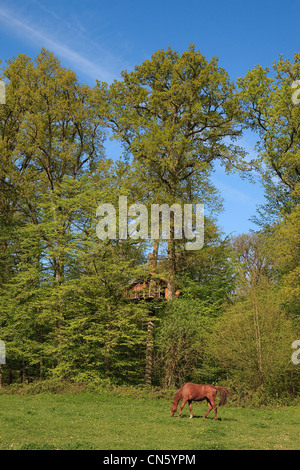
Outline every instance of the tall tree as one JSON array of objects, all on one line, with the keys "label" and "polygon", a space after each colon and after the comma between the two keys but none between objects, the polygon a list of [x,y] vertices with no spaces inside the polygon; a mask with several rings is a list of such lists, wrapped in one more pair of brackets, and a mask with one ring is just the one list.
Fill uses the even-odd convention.
[{"label": "tall tree", "polygon": [[269,258],[277,272],[282,276],[284,297],[291,301],[289,309],[299,313],[300,296],[299,291],[299,218],[300,188],[300,120],[299,89],[300,69],[300,54],[296,52],[292,60],[284,59],[281,55],[278,61],[274,62],[272,70],[258,66],[248,72],[245,77],[238,79],[240,103],[244,113],[244,123],[260,135],[257,147],[260,156],[262,181],[265,186],[268,203],[259,209],[259,217],[255,218],[261,226],[264,233]]},{"label": "tall tree", "polygon": [[[293,62],[286,60],[281,56],[279,60],[273,64],[273,73],[270,73],[270,68],[257,65],[242,78],[238,79],[237,83],[240,89],[239,94],[241,106],[244,112],[244,121],[252,129],[257,132],[260,138],[257,144],[257,148],[260,154],[263,179],[269,191],[275,186],[280,187],[284,191],[299,201],[300,169],[299,163],[300,141],[300,109],[299,102],[292,98],[296,91],[295,86],[299,88],[300,70],[300,53],[295,53]],[[273,196],[277,195],[274,190]]]},{"label": "tall tree", "polygon": [[[241,148],[233,144],[233,140],[242,134],[238,124],[238,114],[234,92],[234,87],[224,69],[219,68],[216,57],[209,61],[191,45],[188,50],[180,55],[170,49],[157,51],[151,59],[136,67],[134,72],[122,71],[122,81],[116,81],[109,87],[107,95],[108,109],[108,124],[111,128],[115,137],[122,142],[128,155],[132,155],[134,163],[140,167],[148,181],[148,186],[156,197],[156,203],[166,203],[170,206],[176,202],[198,202],[204,191],[208,200],[214,189],[209,179],[214,161],[219,160],[229,172],[234,169],[242,171],[246,169]],[[170,299],[174,298],[176,286],[176,241],[174,231],[174,214],[171,212],[170,236],[168,242],[168,293]]]},{"label": "tall tree", "polygon": [[[15,338],[21,338],[24,346],[29,340],[27,351],[30,356],[30,341],[43,343],[54,327],[56,347],[60,344],[64,320],[63,298],[60,294],[63,281],[70,275],[74,254],[72,243],[78,215],[74,202],[76,195],[84,190],[84,181],[102,158],[102,135],[101,120],[93,110],[93,91],[85,85],[80,85],[74,72],[63,68],[53,54],[43,49],[34,62],[22,53],[15,59],[9,60],[3,70],[3,76],[8,82],[6,89],[6,104],[1,107],[1,192],[2,215],[8,215],[14,230],[6,231],[9,238],[2,243],[8,247],[13,259],[11,275],[3,289],[2,304],[9,320],[7,335],[10,340],[14,321],[23,325],[28,334],[23,334],[21,325]],[[23,351],[20,341],[14,350]]]}]

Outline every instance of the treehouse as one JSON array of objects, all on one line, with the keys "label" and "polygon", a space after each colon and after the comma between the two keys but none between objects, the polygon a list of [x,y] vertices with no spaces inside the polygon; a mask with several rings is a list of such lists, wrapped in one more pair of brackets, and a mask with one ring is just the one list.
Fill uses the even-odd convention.
[{"label": "treehouse", "polygon": [[[167,299],[168,295],[168,291],[167,284],[166,280],[162,279],[149,277],[148,279],[141,279],[136,281],[132,283],[130,287],[125,290],[124,297],[131,300],[140,300],[163,299]],[[180,290],[176,290],[176,295],[180,295]]]},{"label": "treehouse", "polygon": [[[153,253],[149,253],[148,258],[149,274],[145,277],[135,280],[124,292],[124,298],[132,300],[141,300],[164,299],[168,299],[168,289],[167,285],[168,283],[167,279],[160,274],[156,271],[157,265],[157,251]],[[180,290],[176,290],[176,295],[180,295]]]}]

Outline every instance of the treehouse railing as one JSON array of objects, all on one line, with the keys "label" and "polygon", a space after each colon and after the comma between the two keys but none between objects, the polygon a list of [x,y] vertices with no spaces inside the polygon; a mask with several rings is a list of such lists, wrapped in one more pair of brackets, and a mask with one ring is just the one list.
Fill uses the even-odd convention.
[{"label": "treehouse railing", "polygon": [[166,288],[163,287],[159,285],[154,286],[148,285],[144,286],[134,286],[134,287],[130,289],[126,289],[124,293],[124,298],[131,299],[137,299],[156,298],[165,297],[165,294]]}]

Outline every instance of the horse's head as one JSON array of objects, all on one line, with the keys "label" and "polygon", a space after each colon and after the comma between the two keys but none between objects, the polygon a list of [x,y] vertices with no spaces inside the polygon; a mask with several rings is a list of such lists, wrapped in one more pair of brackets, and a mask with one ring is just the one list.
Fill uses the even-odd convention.
[{"label": "horse's head", "polygon": [[172,402],[171,403],[171,416],[173,416],[177,409],[177,405]]}]

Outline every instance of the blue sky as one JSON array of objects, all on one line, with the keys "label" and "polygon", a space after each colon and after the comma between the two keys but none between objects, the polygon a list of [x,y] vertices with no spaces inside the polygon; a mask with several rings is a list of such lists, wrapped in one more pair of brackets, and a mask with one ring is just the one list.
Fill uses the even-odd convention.
[{"label": "blue sky", "polygon": [[[140,0],[106,1],[100,0],[72,1],[16,0],[0,1],[0,57],[3,62],[22,53],[34,58],[43,46],[53,52],[61,60],[61,64],[75,71],[81,82],[94,86],[96,79],[110,83],[115,79],[119,79],[121,70],[130,70],[150,57],[157,50],[169,47],[180,52],[186,50],[191,42],[208,60],[213,56],[219,57],[219,65],[225,68],[232,79],[242,76],[255,65],[270,66],[282,54],[291,60],[295,52],[299,52],[299,3],[294,0],[279,1],[257,0],[243,2],[236,0],[216,1],[191,0],[187,2],[175,0],[154,0],[146,2]],[[244,233],[257,227],[248,219],[255,214],[257,205],[264,202],[263,192],[259,183],[251,184],[236,175],[226,175],[218,166],[213,178],[224,199],[224,213],[217,218],[225,233]],[[250,154],[254,155],[255,136],[249,133],[240,142]],[[119,156],[119,146],[110,144],[107,148],[107,157]]]}]

